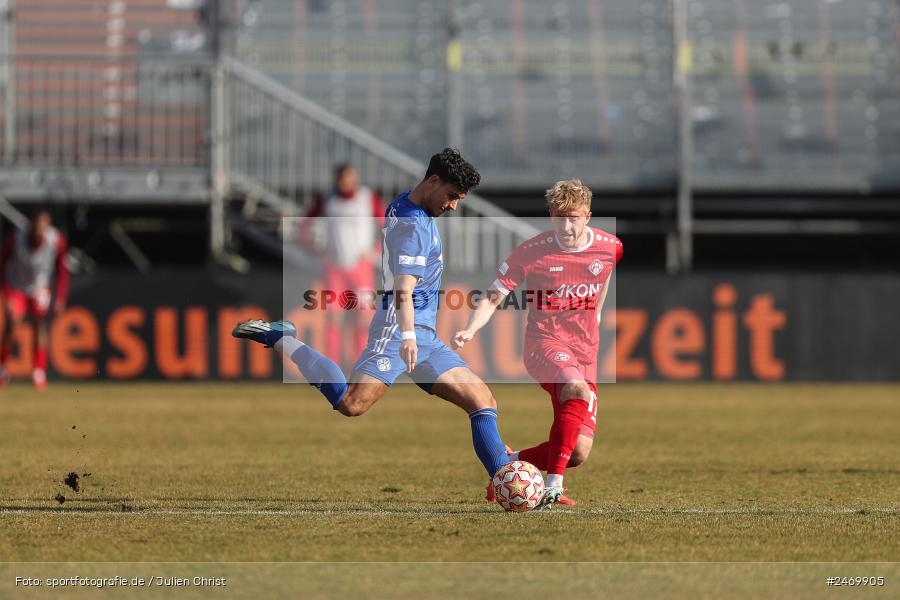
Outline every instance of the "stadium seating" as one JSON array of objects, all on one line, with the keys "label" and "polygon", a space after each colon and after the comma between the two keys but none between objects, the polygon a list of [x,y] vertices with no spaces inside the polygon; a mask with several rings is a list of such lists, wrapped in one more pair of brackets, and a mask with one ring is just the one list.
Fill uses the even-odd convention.
[{"label": "stadium seating", "polygon": [[[900,188],[900,84],[897,47],[898,6],[892,1],[811,3],[794,0],[760,6],[745,1],[697,0],[689,3],[688,35],[691,45],[693,91],[690,102],[695,137],[694,168],[698,190],[786,190],[848,192]],[[671,188],[677,173],[677,104],[673,86],[674,38],[668,1],[549,2],[532,0],[497,3],[479,1],[460,2],[458,34],[464,67],[461,72],[464,146],[486,173],[486,185],[504,189],[544,185],[549,177],[576,174],[605,189]],[[445,63],[453,27],[446,3],[429,0],[368,0],[316,1],[271,0],[249,4],[238,37],[238,56],[344,117],[416,156],[448,140],[450,78]]]},{"label": "stadium seating", "polygon": [[782,2],[759,7],[748,2],[697,1],[691,3],[690,33],[695,45],[694,102],[696,165],[702,186],[751,189],[761,184],[773,189],[836,191],[900,188],[900,84],[897,48],[897,4],[892,2]]},{"label": "stadium seating", "polygon": [[15,58],[11,68],[16,111],[15,136],[15,160],[17,164],[192,166],[206,164],[205,136],[208,108],[208,77],[196,64],[205,39],[197,10],[173,10],[165,0],[133,0],[114,2],[88,3],[71,0],[18,0],[15,4],[12,34]]}]

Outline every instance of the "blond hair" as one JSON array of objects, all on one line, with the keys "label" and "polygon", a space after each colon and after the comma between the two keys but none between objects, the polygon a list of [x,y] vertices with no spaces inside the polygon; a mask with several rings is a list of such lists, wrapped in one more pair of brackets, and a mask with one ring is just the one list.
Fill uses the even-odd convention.
[{"label": "blond hair", "polygon": [[560,212],[564,212],[583,209],[587,211],[591,211],[591,204],[592,194],[591,190],[578,179],[570,179],[556,182],[553,187],[546,191],[546,197],[548,208]]}]

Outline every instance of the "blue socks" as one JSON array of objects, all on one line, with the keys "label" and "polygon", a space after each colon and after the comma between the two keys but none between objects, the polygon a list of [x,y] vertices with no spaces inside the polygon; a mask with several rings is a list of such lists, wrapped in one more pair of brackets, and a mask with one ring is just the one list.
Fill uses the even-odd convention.
[{"label": "blue socks", "polygon": [[331,360],[307,345],[303,344],[288,355],[311,385],[318,389],[336,410],[339,406],[348,388],[345,376],[340,367]]},{"label": "blue socks", "polygon": [[493,477],[499,469],[508,463],[509,459],[505,451],[505,447],[497,427],[497,410],[493,408],[485,408],[473,412],[469,414],[471,425],[474,449],[477,455],[487,471],[489,477]]}]

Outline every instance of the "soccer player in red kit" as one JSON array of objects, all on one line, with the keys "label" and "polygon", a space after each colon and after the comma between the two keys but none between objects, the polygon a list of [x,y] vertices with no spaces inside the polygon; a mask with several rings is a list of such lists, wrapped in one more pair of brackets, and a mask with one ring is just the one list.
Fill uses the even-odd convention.
[{"label": "soccer player in red kit", "polygon": [[567,467],[580,465],[590,453],[596,424],[597,360],[600,341],[598,322],[612,272],[622,255],[623,247],[616,235],[587,226],[591,215],[591,190],[577,179],[557,182],[546,194],[553,230],[542,233],[519,245],[498,269],[497,278],[477,305],[464,330],[458,331],[453,338],[453,348],[460,349],[488,322],[496,309],[516,287],[529,307],[524,346],[524,360],[527,371],[549,394],[552,400],[554,417],[548,441],[512,454],[509,459],[526,461],[547,472],[543,506],[548,507],[554,503],[575,504],[563,495],[563,477]]},{"label": "soccer player in red kit", "polygon": [[47,319],[51,304],[51,280],[55,270],[57,277],[54,305],[54,312],[59,313],[65,308],[69,281],[69,273],[65,260],[67,250],[64,236],[52,226],[49,211],[39,210],[32,216],[28,228],[6,236],[0,250],[0,296],[5,314],[4,324],[0,346],[0,385],[5,384],[9,378],[5,368],[10,352],[14,327],[25,317],[30,315],[33,320],[36,341],[33,362],[32,383],[39,390],[46,388],[48,334]]}]

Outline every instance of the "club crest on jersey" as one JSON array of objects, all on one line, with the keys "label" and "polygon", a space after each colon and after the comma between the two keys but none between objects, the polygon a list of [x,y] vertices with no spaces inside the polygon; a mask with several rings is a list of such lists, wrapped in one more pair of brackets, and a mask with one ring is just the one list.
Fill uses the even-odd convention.
[{"label": "club crest on jersey", "polygon": [[563,266],[550,266],[549,268],[549,272],[553,273],[554,272],[563,272],[564,268]]},{"label": "club crest on jersey", "polygon": [[589,270],[594,276],[598,276],[603,269],[603,263],[599,259],[595,259],[589,266]]},{"label": "club crest on jersey", "polygon": [[383,357],[376,360],[376,365],[377,369],[381,372],[385,372],[391,370],[391,362],[389,358]]},{"label": "club crest on jersey", "polygon": [[554,360],[558,362],[566,362],[570,360],[570,355],[564,352],[557,352],[554,357]]}]

